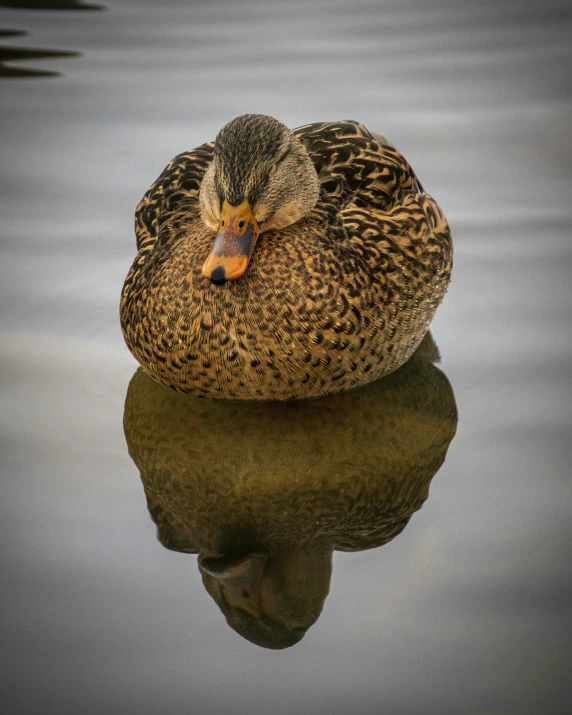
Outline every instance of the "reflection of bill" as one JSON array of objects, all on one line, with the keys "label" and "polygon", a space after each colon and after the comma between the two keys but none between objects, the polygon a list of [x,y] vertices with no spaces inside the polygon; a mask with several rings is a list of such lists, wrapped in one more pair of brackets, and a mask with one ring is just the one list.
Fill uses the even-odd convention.
[{"label": "reflection of bill", "polygon": [[428,335],[412,359],[394,374],[356,390],[316,400],[287,403],[244,403],[203,400],[177,394],[157,384],[140,368],[132,378],[126,398],[124,425],[130,454],[140,470],[150,512],[158,528],[158,539],[169,549],[198,554],[203,583],[224,614],[230,626],[247,639],[266,648],[282,648],[295,644],[318,618],[329,589],[333,550],[361,550],[381,546],[399,534],[427,497],[430,480],[442,464],[456,429],[457,416],[453,390],[443,373],[431,363],[437,351]]}]

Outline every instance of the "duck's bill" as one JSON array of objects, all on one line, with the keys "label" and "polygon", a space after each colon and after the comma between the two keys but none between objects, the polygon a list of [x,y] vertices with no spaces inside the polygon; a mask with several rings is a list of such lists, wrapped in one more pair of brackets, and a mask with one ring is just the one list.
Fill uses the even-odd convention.
[{"label": "duck's bill", "polygon": [[215,238],[212,250],[202,268],[203,275],[217,285],[227,281],[236,279],[243,275],[247,268],[259,233],[259,228],[249,204],[246,200],[237,207],[231,206],[225,201],[222,206],[219,232]]}]

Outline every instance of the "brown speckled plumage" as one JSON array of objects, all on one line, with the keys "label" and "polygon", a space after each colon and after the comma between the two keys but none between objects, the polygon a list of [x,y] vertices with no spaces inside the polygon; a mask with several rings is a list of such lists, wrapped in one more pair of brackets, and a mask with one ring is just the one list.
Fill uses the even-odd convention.
[{"label": "brown speckled plumage", "polygon": [[121,321],[125,339],[134,356],[156,380],[176,390],[199,396],[233,399],[295,399],[340,392],[391,373],[407,360],[423,337],[447,287],[452,265],[452,246],[448,223],[436,202],[422,190],[408,162],[391,144],[355,121],[310,124],[293,131],[306,148],[317,170],[320,187],[319,202],[305,217],[283,229],[261,233],[244,276],[215,286],[201,274],[201,267],[212,246],[214,234],[200,217],[199,191],[203,176],[213,158],[214,142],[175,157],[145,195],[136,210],[137,255],[124,284],[121,303]]}]

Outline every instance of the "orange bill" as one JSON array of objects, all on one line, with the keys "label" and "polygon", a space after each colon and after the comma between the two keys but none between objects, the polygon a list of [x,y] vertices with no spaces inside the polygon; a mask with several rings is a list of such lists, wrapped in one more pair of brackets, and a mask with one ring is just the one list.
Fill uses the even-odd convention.
[{"label": "orange bill", "polygon": [[229,280],[233,280],[240,277],[246,270],[259,233],[259,227],[253,215],[249,202],[245,200],[238,206],[232,206],[225,200],[222,205],[219,232],[215,238],[212,250],[202,268],[202,274],[214,284],[219,285]]}]

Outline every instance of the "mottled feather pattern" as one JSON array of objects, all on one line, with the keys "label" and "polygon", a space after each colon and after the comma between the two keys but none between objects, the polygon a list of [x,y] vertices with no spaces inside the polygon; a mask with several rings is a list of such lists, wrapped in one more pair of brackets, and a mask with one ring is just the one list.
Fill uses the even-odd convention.
[{"label": "mottled feather pattern", "polygon": [[447,221],[434,199],[419,190],[417,178],[406,160],[391,144],[382,142],[356,121],[311,124],[293,131],[307,148],[318,172],[321,190],[319,202],[306,217],[282,230],[260,234],[247,272],[238,280],[215,286],[202,276],[201,268],[215,237],[200,218],[198,195],[201,180],[213,156],[214,144],[210,143],[175,157],[137,206],[136,225],[138,254],[126,280],[122,296],[121,319],[126,342],[137,359],[156,380],[176,390],[200,396],[236,399],[291,399],[336,393],[378,378],[397,369],[411,355],[423,337],[448,285],[452,262],[452,245]]},{"label": "mottled feather pattern", "polygon": [[[354,550],[382,545],[402,530],[413,512],[426,500],[430,480],[441,465],[456,428],[457,414],[453,392],[445,375],[422,354],[422,345],[406,365],[386,379],[343,395],[292,404],[272,403],[249,404],[188,400],[159,386],[140,369],[132,378],[125,403],[124,426],[130,454],[141,471],[150,510],[166,546],[185,545],[185,550],[198,552],[201,548],[222,553],[232,550],[233,540],[240,532],[255,538],[249,547],[255,550],[327,540],[335,549]],[[217,454],[216,460],[204,460],[204,454]],[[434,347],[429,334],[423,343]]]}]

